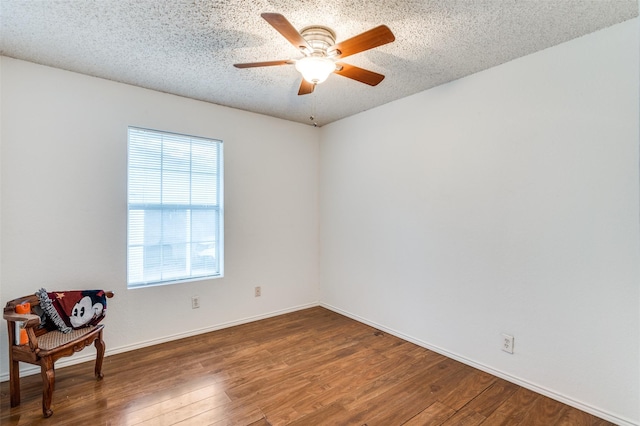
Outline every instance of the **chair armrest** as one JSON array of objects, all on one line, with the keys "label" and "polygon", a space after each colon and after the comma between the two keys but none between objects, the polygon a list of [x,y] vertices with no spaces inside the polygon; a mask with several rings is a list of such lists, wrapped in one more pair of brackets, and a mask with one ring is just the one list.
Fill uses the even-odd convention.
[{"label": "chair armrest", "polygon": [[37,354],[39,351],[37,338],[34,329],[41,324],[40,316],[32,314],[19,314],[11,310],[3,312],[3,318],[10,324],[10,329],[9,336],[11,341],[14,337],[15,338],[12,324],[16,322],[22,322],[22,328],[26,329],[28,340],[28,346],[31,352]]},{"label": "chair armrest", "polygon": [[40,318],[38,315],[28,314],[18,314],[14,312],[6,312],[2,315],[4,319],[9,322],[14,322],[18,321],[23,322],[24,328],[34,327],[40,325]]}]

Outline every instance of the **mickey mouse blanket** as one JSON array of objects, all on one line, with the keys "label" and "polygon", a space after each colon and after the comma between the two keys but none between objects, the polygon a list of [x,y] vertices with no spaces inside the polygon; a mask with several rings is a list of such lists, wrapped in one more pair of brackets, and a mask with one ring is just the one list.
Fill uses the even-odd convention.
[{"label": "mickey mouse blanket", "polygon": [[61,332],[66,333],[72,331],[70,330],[98,324],[104,317],[106,313],[106,296],[103,290],[62,291],[48,292],[43,287],[35,293],[40,302],[40,306],[46,315]]}]

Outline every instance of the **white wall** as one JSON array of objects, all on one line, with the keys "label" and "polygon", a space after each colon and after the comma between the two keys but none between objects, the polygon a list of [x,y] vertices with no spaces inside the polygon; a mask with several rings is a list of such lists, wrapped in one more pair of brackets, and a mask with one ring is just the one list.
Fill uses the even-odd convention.
[{"label": "white wall", "polygon": [[[172,338],[318,304],[318,208],[319,130],[312,127],[19,61],[4,57],[1,61],[2,102],[2,160],[1,167],[2,197],[2,282],[0,303],[35,291],[42,286],[50,290],[102,288],[115,290],[116,297],[109,302],[105,336],[108,354]],[[226,221],[225,226],[226,259],[225,278],[128,291],[126,285],[126,224],[127,128],[132,125],[224,140]],[[1,377],[6,381],[8,374],[6,326],[0,335]],[[200,295],[201,309],[191,310],[191,295]],[[78,361],[93,355],[85,351],[68,360]],[[262,285],[262,297],[254,298],[254,286]]]},{"label": "white wall", "polygon": [[[623,424],[639,422],[640,251],[639,212],[639,65],[638,20],[636,19],[323,127],[321,154],[321,302],[327,306],[587,410]],[[515,336],[515,355],[500,351],[502,331]]]}]

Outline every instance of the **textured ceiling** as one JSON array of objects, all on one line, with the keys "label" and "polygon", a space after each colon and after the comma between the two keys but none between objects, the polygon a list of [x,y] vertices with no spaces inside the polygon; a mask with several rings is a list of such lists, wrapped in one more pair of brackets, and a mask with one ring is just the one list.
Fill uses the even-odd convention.
[{"label": "textured ceiling", "polygon": [[[0,51],[2,55],[187,97],[309,124],[311,114],[322,125],[494,66],[638,16],[638,0],[389,0],[381,1],[359,0],[188,0],[0,0]],[[233,63],[300,58],[299,52],[259,15],[264,12],[280,12],[298,29],[315,24],[328,26],[336,32],[338,42],[385,23],[396,36],[395,42],[345,58],[344,62],[386,75],[385,81],[373,87],[333,74],[310,95],[297,96],[300,76],[292,65],[238,70]]]}]

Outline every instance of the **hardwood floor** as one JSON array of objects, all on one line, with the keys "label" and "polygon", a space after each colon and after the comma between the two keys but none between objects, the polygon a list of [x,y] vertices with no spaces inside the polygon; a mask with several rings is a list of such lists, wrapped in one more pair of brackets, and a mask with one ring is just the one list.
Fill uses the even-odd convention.
[{"label": "hardwood floor", "polygon": [[605,421],[335,313],[318,307],[105,358],[103,368],[105,379],[98,383],[93,376],[93,363],[85,363],[58,369],[52,407],[55,414],[49,419],[41,418],[41,383],[39,375],[22,378],[22,404],[14,409],[9,408],[8,381],[1,384],[1,425],[175,425],[246,425],[257,426],[280,425],[385,425],[609,425]]}]

